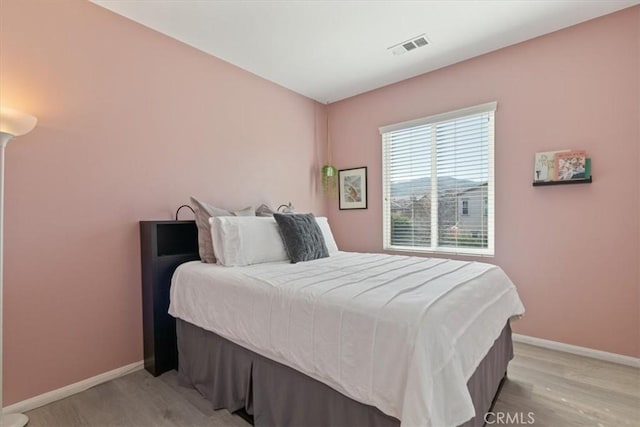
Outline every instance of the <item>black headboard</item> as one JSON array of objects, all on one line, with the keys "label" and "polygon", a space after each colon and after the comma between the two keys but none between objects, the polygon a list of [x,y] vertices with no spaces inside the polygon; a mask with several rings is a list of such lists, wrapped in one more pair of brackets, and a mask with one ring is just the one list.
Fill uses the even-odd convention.
[{"label": "black headboard", "polygon": [[168,314],[171,278],[176,268],[182,263],[199,259],[197,227],[194,220],[189,221],[140,221],[141,260],[142,270],[142,286],[144,349],[144,364],[146,369],[155,376],[178,367],[178,359],[176,338],[175,319]]}]

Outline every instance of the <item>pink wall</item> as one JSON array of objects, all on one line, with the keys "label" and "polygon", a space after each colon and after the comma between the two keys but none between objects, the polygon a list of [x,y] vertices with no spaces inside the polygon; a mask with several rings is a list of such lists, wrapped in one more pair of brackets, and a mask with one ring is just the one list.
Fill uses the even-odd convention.
[{"label": "pink wall", "polygon": [[[369,209],[361,211],[338,211],[334,205],[330,210],[330,220],[339,245],[343,250],[382,251],[381,143],[377,127],[496,100],[496,256],[492,259],[479,259],[500,265],[516,283],[527,309],[526,317],[514,325],[518,333],[626,355],[640,356],[639,212],[640,78],[640,6],[626,10],[330,105],[329,110],[335,163],[342,168],[368,165]],[[586,149],[593,159],[594,184],[535,188],[531,186],[534,152],[564,148]]]},{"label": "pink wall", "polygon": [[141,301],[138,221],[144,219],[169,219],[176,208],[194,194],[228,208],[241,208],[249,204],[293,202],[298,209],[324,213],[324,199],[317,194],[315,180],[325,152],[322,135],[316,135],[316,128],[325,130],[325,107],[85,1],[36,1],[2,0],[0,14],[0,91],[2,103],[38,116],[40,122],[33,132],[10,143],[7,150],[6,180],[5,313],[5,406],[142,359]]}]

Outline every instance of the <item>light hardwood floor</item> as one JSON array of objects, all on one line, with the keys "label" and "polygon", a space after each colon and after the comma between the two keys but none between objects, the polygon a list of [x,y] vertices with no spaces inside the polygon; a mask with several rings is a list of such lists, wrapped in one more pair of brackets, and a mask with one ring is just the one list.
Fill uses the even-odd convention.
[{"label": "light hardwood floor", "polygon": [[[508,376],[494,410],[496,414],[503,412],[505,422],[509,413],[511,423],[494,425],[523,425],[526,421],[537,427],[591,426],[607,427],[640,426],[640,370],[606,362],[516,343],[515,348],[516,356],[510,365]],[[195,390],[179,387],[174,370],[155,379],[145,371],[139,371],[62,400],[28,412],[30,419],[29,427],[48,426],[56,427],[93,426],[157,426],[161,427],[190,426],[230,426],[245,427],[249,424],[226,411],[213,411],[207,402]]]}]

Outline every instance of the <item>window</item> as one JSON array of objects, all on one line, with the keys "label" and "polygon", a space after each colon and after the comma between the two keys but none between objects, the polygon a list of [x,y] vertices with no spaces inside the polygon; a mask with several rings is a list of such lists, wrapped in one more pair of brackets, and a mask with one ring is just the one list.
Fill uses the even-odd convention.
[{"label": "window", "polygon": [[471,255],[494,255],[494,114],[496,107],[495,102],[379,128],[383,147],[383,225],[384,249],[406,251],[444,252]]}]

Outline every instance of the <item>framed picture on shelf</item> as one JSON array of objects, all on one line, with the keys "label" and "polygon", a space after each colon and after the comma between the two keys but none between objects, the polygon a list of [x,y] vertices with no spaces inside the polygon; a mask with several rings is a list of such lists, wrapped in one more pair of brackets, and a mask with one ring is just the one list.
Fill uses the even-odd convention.
[{"label": "framed picture on shelf", "polygon": [[358,167],[360,168],[345,169],[339,170],[338,175],[339,207],[340,210],[358,209],[367,209],[367,167]]},{"label": "framed picture on shelf", "polygon": [[555,166],[556,180],[565,180],[586,179],[586,152],[581,150],[577,151],[573,151],[562,153],[558,153],[555,157]]},{"label": "framed picture on shelf", "polygon": [[563,184],[571,184],[592,183],[593,181],[591,170],[592,163],[585,150],[560,150],[556,151],[551,151],[535,153],[534,172],[533,187]]},{"label": "framed picture on shelf", "polygon": [[570,152],[570,150],[560,150],[558,151],[539,152],[535,154],[534,175],[534,182],[543,182],[555,180],[555,155],[561,153]]}]

